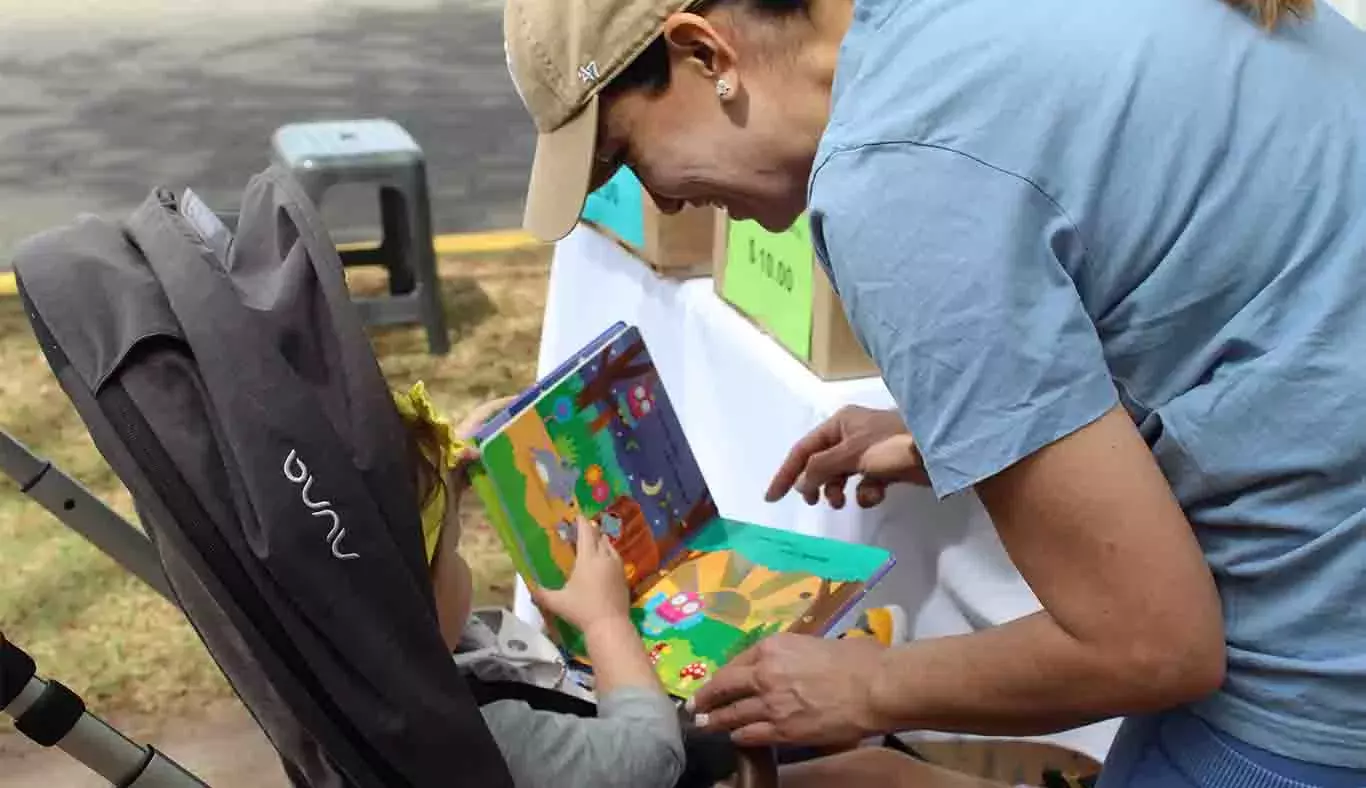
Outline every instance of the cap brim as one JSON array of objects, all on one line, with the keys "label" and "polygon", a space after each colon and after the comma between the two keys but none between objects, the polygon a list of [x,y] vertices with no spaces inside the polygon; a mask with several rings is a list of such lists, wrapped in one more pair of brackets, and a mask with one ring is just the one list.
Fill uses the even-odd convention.
[{"label": "cap brim", "polygon": [[524,229],[543,242],[554,242],[563,238],[573,229],[581,214],[589,191],[593,168],[599,116],[598,100],[595,95],[580,112],[555,131],[538,135],[525,206]]}]

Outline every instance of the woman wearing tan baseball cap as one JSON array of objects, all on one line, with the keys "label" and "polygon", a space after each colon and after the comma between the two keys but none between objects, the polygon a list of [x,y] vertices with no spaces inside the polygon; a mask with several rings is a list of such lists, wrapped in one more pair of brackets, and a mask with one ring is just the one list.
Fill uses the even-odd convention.
[{"label": "woman wearing tan baseball cap", "polygon": [[633,170],[663,210],[710,202],[778,231],[809,210],[816,252],[899,407],[893,412],[848,408],[796,444],[768,491],[773,500],[795,489],[811,504],[845,505],[849,480],[859,505],[877,505],[894,482],[924,484],[940,497],[975,491],[1042,610],[985,631],[884,649],[863,642],[772,636],[721,671],[694,699],[699,720],[746,743],[832,744],[890,731],[919,729],[1030,736],[1124,716],[1101,786],[1366,786],[1366,398],[1366,367],[1356,358],[1366,327],[1366,36],[1322,2],[1295,0],[510,0],[506,20],[510,71],[540,132],[527,207],[527,228],[549,241],[573,228],[587,193],[623,164]]}]

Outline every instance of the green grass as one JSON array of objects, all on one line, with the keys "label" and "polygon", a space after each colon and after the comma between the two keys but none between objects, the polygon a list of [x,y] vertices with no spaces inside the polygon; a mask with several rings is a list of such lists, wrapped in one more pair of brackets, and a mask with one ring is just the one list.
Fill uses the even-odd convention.
[{"label": "green grass", "polygon": [[[23,495],[7,477],[0,477],[0,632],[35,656],[43,674],[60,680],[82,695],[94,710],[105,714],[169,716],[192,713],[211,701],[231,696],[230,689],[179,612]],[[444,359],[428,356],[424,333],[418,328],[385,329],[372,336],[385,376],[398,388],[422,378],[439,407],[456,417],[485,398],[514,392],[533,380],[545,294],[548,253],[539,250],[442,262],[443,294],[452,328],[453,350]],[[131,500],[96,449],[39,353],[17,299],[0,298],[0,426],[76,478],[127,518],[133,518]],[[510,604],[513,576],[512,565],[478,509],[474,496],[468,496],[462,548],[473,570],[478,604]],[[358,292],[373,292],[383,287],[382,276],[363,270],[352,274],[352,288]]]}]

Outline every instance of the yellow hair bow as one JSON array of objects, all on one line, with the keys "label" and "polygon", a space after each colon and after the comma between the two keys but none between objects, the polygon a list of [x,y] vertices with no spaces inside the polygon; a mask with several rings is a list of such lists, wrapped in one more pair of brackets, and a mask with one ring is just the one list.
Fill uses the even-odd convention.
[{"label": "yellow hair bow", "polygon": [[[472,444],[468,441],[459,437],[449,422],[439,414],[422,381],[417,381],[407,392],[393,391],[393,398],[402,419],[410,426],[423,425],[429,426],[437,437],[436,446],[438,456],[428,458],[443,475],[458,467],[460,454]],[[433,495],[423,505],[421,515],[424,543],[428,564],[433,561],[445,519],[447,496],[444,484],[438,484]]]}]

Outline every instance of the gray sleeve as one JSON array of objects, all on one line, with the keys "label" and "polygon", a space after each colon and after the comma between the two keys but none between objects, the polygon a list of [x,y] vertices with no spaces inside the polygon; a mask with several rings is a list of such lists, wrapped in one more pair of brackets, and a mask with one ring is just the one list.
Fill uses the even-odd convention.
[{"label": "gray sleeve", "polygon": [[481,710],[518,788],[562,788],[566,786],[593,786],[597,788],[673,788],[684,768],[684,751],[677,712],[672,702],[660,692],[636,688],[623,688],[599,699],[598,718],[584,718],[537,710],[520,701],[499,701],[486,706]]}]

